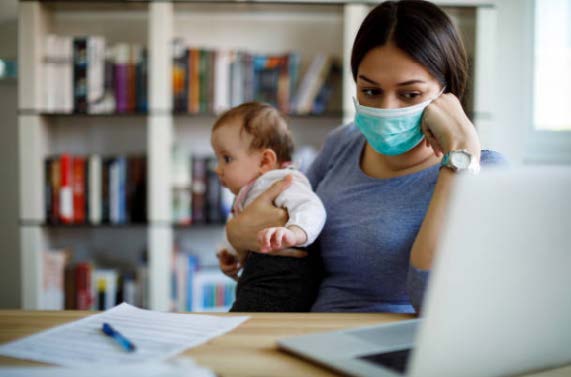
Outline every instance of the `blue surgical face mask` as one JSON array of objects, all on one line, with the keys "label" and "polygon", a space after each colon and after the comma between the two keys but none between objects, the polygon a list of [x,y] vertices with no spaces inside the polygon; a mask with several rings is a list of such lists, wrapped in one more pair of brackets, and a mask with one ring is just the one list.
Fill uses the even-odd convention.
[{"label": "blue surgical face mask", "polygon": [[424,138],[421,128],[421,121],[425,108],[434,100],[431,99],[415,105],[403,108],[389,109],[373,108],[360,105],[357,100],[353,98],[356,110],[355,120],[355,124],[364,135],[371,147],[381,154],[390,156],[399,155],[411,150],[421,142]]}]

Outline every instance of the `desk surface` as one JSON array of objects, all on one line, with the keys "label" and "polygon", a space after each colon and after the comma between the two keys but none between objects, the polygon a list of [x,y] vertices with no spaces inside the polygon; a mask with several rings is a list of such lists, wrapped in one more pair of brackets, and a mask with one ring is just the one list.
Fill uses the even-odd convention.
[{"label": "desk surface", "polygon": [[[325,331],[383,323],[412,318],[407,315],[385,314],[350,314],[300,313],[296,314],[282,313],[250,313],[251,318],[235,330],[223,336],[216,338],[204,345],[188,350],[183,354],[193,358],[197,363],[213,370],[222,377],[262,376],[266,377],[337,376],[335,373],[279,351],[276,346],[276,340],[281,337],[304,334],[312,332]],[[94,313],[81,311],[22,311],[0,310],[0,344],[61,324],[84,317]],[[559,369],[533,374],[533,377],[556,377],[571,376],[571,365]],[[0,356],[0,366],[8,366],[41,365],[38,363]],[[230,315],[225,313],[216,315]]]}]

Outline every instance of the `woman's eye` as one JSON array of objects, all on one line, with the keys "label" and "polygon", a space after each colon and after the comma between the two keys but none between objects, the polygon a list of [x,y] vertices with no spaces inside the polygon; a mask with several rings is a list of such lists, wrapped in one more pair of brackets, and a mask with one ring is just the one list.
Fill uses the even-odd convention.
[{"label": "woman's eye", "polygon": [[416,92],[405,92],[407,93],[402,93],[401,95],[404,99],[411,100],[417,99],[421,97],[422,95],[422,93]]},{"label": "woman's eye", "polygon": [[366,88],[367,89],[362,89],[361,92],[366,96],[371,97],[379,95],[381,92],[381,90],[380,89]]}]

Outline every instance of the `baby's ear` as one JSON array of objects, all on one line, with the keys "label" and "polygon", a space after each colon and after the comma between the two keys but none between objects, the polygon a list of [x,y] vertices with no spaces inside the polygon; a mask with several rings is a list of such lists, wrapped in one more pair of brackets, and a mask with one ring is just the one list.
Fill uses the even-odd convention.
[{"label": "baby's ear", "polygon": [[262,157],[260,161],[260,170],[263,174],[278,167],[277,160],[277,156],[275,152],[271,149],[268,148],[262,151]]}]

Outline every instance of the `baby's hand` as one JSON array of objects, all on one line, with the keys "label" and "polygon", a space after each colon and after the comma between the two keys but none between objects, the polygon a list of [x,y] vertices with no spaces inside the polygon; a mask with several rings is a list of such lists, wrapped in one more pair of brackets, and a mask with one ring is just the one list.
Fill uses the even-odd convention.
[{"label": "baby's hand", "polygon": [[222,272],[226,275],[230,277],[235,280],[238,280],[238,272],[241,267],[239,261],[238,256],[231,253],[226,249],[222,249],[216,254],[219,261],[219,266]]},{"label": "baby's hand", "polygon": [[260,247],[260,251],[263,253],[267,253],[273,251],[295,246],[299,244],[299,237],[294,230],[289,229],[285,227],[272,227],[270,228],[265,228],[258,233],[258,240]]}]

